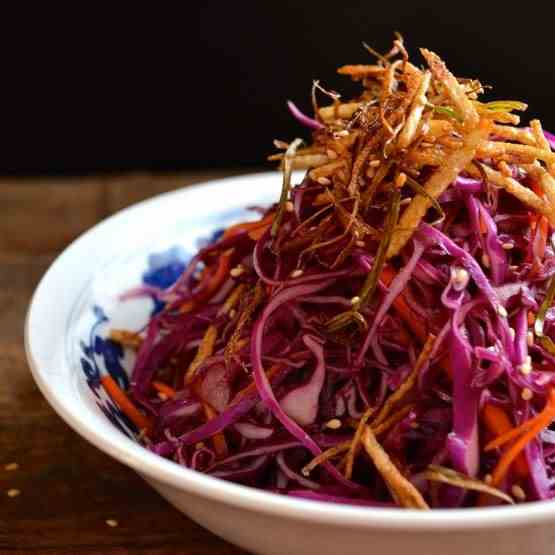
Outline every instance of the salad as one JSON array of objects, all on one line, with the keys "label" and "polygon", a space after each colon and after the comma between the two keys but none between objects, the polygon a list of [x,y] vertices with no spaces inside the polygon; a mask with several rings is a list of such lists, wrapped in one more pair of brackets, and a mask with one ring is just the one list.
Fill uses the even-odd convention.
[{"label": "salad", "polygon": [[[365,45],[372,63],[342,66],[337,72],[360,83],[360,96],[348,101],[314,81],[312,92],[313,116],[306,115],[289,101],[290,112],[311,134],[311,141],[274,141],[283,177],[281,197],[256,220],[237,224],[196,254],[175,284],[165,290],[147,289],[161,308],[142,331],[112,329],[110,338],[137,352],[129,392],[108,381],[105,388],[140,430],[141,441],[153,452],[199,472],[285,495],[338,503],[419,509],[488,506],[554,498],[555,438],[555,312],[551,309],[555,292],[555,140],[536,119],[523,127],[518,114],[528,107],[520,101],[479,101],[486,87],[477,80],[456,78],[437,54],[422,48],[423,67],[412,64],[399,34],[389,52],[382,54]],[[307,170],[300,183],[291,183],[294,169]]]}]

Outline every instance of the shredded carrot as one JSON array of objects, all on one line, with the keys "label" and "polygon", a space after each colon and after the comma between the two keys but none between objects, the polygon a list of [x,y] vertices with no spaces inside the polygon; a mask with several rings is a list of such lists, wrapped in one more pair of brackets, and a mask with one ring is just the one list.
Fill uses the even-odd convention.
[{"label": "shredded carrot", "polygon": [[231,259],[233,252],[233,248],[227,251],[219,258],[218,265],[214,273],[209,278],[204,276],[209,274],[206,271],[203,275],[203,280],[205,283],[201,286],[201,290],[191,299],[182,304],[179,310],[182,313],[192,312],[200,303],[208,301],[220,288],[228,276],[230,267]]},{"label": "shredded carrot", "polygon": [[545,251],[547,243],[549,230],[549,223],[548,219],[544,216],[540,216],[538,222],[536,234],[539,234],[539,248],[536,254],[541,259],[543,259],[545,255]]},{"label": "shredded carrot", "polygon": [[197,370],[205,359],[210,356],[211,356],[217,339],[217,328],[211,324],[207,329],[203,337],[193,360],[188,367],[185,377],[185,382],[189,384],[191,383]]},{"label": "shredded carrot", "polygon": [[[404,321],[421,342],[423,342],[427,339],[428,335],[425,324],[415,316],[406,300],[406,292],[401,292],[392,303],[395,309]],[[381,272],[380,279],[386,286],[390,285],[395,276],[395,271],[389,266],[385,266]]]},{"label": "shredded carrot", "polygon": [[[220,432],[211,437],[212,441],[216,454],[221,458],[226,456],[228,452],[227,441],[226,443],[224,433]],[[205,415],[207,421],[212,420],[216,415],[216,411],[207,403],[202,402],[202,404]]]},{"label": "shredded carrot", "polygon": [[270,222],[264,225],[252,230],[248,233],[250,239],[257,241],[263,236],[270,227],[272,224],[271,220]]},{"label": "shredded carrot", "polygon": [[139,410],[126,394],[109,374],[107,374],[101,377],[101,382],[105,390],[111,398],[118,406],[123,413],[136,425],[139,430],[144,430],[148,433],[152,427],[152,423],[150,419],[142,413]]},{"label": "shredded carrot", "polygon": [[[228,407],[232,406],[236,404],[245,397],[255,392],[257,388],[255,383],[253,380],[250,384],[238,392],[228,406]],[[280,363],[276,363],[270,367],[266,373],[268,379],[270,382],[273,378],[282,367],[283,365]]]},{"label": "shredded carrot", "polygon": [[528,323],[529,326],[533,326],[535,322],[536,318],[536,316],[534,312],[530,311],[528,311],[527,319]]},{"label": "shredded carrot", "polygon": [[158,393],[160,393],[168,398],[173,398],[176,394],[177,393],[175,389],[164,383],[159,381],[153,381],[152,386],[156,389]]},{"label": "shredded carrot", "polygon": [[[487,430],[494,436],[502,436],[515,430],[514,429],[512,422],[504,409],[491,403],[486,403],[481,412],[481,416]],[[520,454],[515,460],[512,468],[516,475],[521,478],[526,478],[529,474],[527,461],[523,454]],[[485,451],[489,450],[492,441],[485,446]]]},{"label": "shredded carrot", "polygon": [[[538,434],[549,425],[555,418],[555,388],[551,388],[548,399],[545,407],[541,413],[519,427],[521,431],[520,437],[501,456],[492,474],[492,485],[495,487],[499,486],[505,477],[510,467],[515,460],[523,451],[528,444],[535,439]],[[514,434],[511,434],[510,440],[514,438]]]},{"label": "shredded carrot", "polygon": [[[273,221],[274,217],[273,213],[267,215],[261,220],[250,222],[244,222],[236,224],[226,229],[222,238],[228,238],[244,232],[248,232],[250,238],[256,240],[261,237],[266,230]],[[259,237],[256,236],[258,232],[261,232]],[[255,234],[254,238],[251,234]],[[262,233],[260,230],[263,229]]]}]

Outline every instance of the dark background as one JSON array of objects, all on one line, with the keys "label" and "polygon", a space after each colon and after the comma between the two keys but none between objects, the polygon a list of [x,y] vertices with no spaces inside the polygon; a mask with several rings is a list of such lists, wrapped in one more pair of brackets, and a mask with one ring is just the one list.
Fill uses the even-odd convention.
[{"label": "dark background", "polygon": [[552,58],[553,17],[535,2],[512,9],[510,2],[477,4],[445,2],[433,5],[393,2],[197,2],[182,5],[183,12],[142,9],[135,3],[129,11],[100,13],[84,4],[53,14],[52,7],[29,10],[21,18],[2,17],[0,32],[0,174],[85,173],[131,169],[174,170],[203,167],[228,167],[261,165],[272,148],[272,138],[286,139],[304,133],[289,116],[284,103],[289,97],[308,110],[311,84],[314,77],[335,90],[349,90],[349,81],[335,74],[336,67],[345,63],[367,63],[370,59],[360,43],[364,40],[383,52],[390,46],[394,29],[402,32],[413,56],[421,45],[438,51],[458,76],[480,76],[483,83],[496,85],[491,97],[527,100],[530,105],[529,117],[541,115],[546,128],[555,128],[554,77]]}]

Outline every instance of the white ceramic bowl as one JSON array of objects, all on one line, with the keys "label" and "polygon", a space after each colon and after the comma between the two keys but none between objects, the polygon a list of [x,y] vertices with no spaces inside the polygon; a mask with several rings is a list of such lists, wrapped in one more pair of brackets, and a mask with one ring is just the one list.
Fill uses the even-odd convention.
[{"label": "white ceramic bowl", "polygon": [[[132,362],[120,354],[107,350],[101,338],[109,326],[138,328],[147,319],[151,307],[146,300],[121,303],[117,297],[122,291],[139,283],[150,262],[151,274],[173,257],[179,259],[197,249],[199,238],[210,236],[217,228],[245,218],[244,206],[269,204],[277,198],[282,180],[275,172],[225,179],[162,195],[122,211],[91,229],[65,250],[48,271],[37,288],[29,309],[26,327],[26,346],[29,363],[38,386],[53,407],[72,428],[97,447],[135,470],[163,496],[181,511],[216,534],[252,552],[271,555],[359,555],[363,553],[446,555],[485,555],[490,553],[540,555],[552,554],[555,549],[555,502],[531,503],[522,506],[424,512],[409,510],[342,506],[285,497],[230,483],[183,468],[144,449],[134,440],[122,417],[95,380],[107,366],[117,376]],[[163,251],[180,244],[181,250],[172,249],[165,256],[148,259],[150,253]]]}]

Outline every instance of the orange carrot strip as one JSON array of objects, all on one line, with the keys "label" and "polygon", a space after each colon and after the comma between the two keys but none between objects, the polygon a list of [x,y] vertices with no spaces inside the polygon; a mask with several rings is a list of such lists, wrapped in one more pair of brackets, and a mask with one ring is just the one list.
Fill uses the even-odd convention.
[{"label": "orange carrot strip", "polygon": [[[428,336],[425,325],[420,320],[416,319],[411,309],[406,300],[405,292],[401,292],[392,303],[394,307],[404,321],[418,338],[422,342],[424,342]],[[395,272],[391,267],[387,266],[383,268],[379,279],[387,286],[391,284],[395,276]]]},{"label": "orange carrot strip", "polygon": [[535,254],[537,254],[541,260],[545,255],[545,251],[547,243],[548,236],[549,230],[549,224],[548,219],[544,216],[540,216],[538,223],[536,234],[540,233],[539,252]]},{"label": "orange carrot strip", "polygon": [[272,222],[269,223],[252,230],[248,233],[249,238],[250,238],[255,241],[258,241],[266,232],[271,226]]},{"label": "orange carrot strip", "polygon": [[266,227],[273,222],[274,216],[273,212],[260,220],[252,222],[243,222],[233,225],[226,229],[224,233],[223,238],[228,238],[236,235],[243,232],[250,232],[258,229],[261,227]]},{"label": "orange carrot strip", "polygon": [[139,430],[151,431],[152,423],[150,419],[138,410],[138,409],[110,375],[105,375],[101,377],[101,382],[105,390],[111,398],[118,406],[127,417],[136,425]]},{"label": "orange carrot strip", "polygon": [[[481,413],[482,419],[487,430],[494,436],[501,436],[511,432],[514,428],[512,423],[505,410],[490,403],[486,403]],[[514,460],[513,469],[516,475],[523,479],[527,477],[529,473],[527,460],[522,453]],[[485,447],[486,452],[489,446],[492,442],[489,442]]]},{"label": "orange carrot strip", "polygon": [[[245,397],[256,391],[256,385],[254,381],[247,386],[238,392],[228,406],[229,407],[233,406]],[[284,365],[277,363],[270,367],[266,373],[267,377],[270,382],[277,373],[282,367]]]},{"label": "orange carrot strip", "polygon": [[536,417],[532,419],[533,423],[531,428],[524,432],[516,442],[506,451],[503,454],[499,460],[492,474],[492,484],[495,488],[500,485],[511,465],[518,456],[533,439],[555,419],[555,388],[551,388],[549,396],[546,405],[542,412]]},{"label": "orange carrot strip", "polygon": [[[227,455],[228,451],[227,443],[224,436],[222,432],[218,432],[211,438],[216,454],[220,457],[224,457]],[[216,415],[216,411],[207,403],[202,403],[203,408],[207,421],[212,420]]]},{"label": "orange carrot strip", "polygon": [[190,312],[200,304],[210,299],[217,291],[221,286],[227,277],[229,272],[231,259],[233,252],[232,248],[221,255],[218,261],[218,266],[216,270],[211,276],[207,278],[207,284],[194,297],[182,304],[179,310],[182,313]]},{"label": "orange carrot strip", "polygon": [[159,381],[153,381],[152,386],[156,389],[158,393],[160,393],[164,395],[168,398],[172,398],[177,394],[176,390],[164,383]]}]

